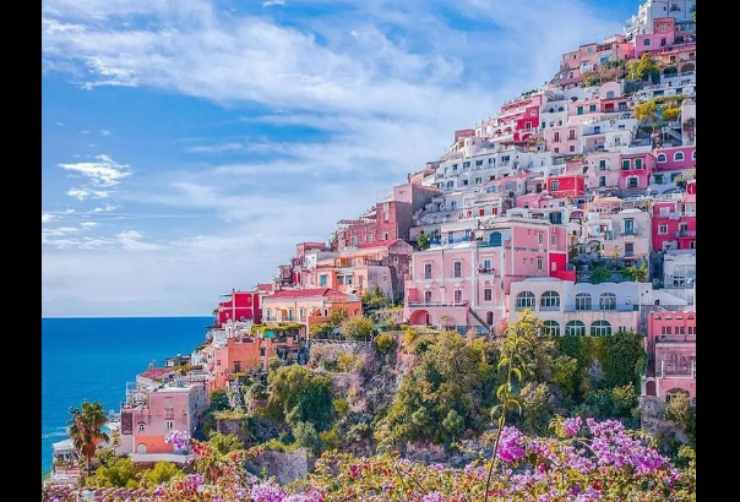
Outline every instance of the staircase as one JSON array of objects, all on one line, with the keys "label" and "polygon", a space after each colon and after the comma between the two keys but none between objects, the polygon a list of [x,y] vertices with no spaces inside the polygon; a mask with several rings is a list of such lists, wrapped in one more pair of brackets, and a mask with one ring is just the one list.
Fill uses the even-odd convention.
[{"label": "staircase", "polygon": [[468,306],[468,311],[472,318],[476,320],[480,326],[484,328],[486,333],[490,334],[491,330],[491,327],[483,320],[469,307]]}]

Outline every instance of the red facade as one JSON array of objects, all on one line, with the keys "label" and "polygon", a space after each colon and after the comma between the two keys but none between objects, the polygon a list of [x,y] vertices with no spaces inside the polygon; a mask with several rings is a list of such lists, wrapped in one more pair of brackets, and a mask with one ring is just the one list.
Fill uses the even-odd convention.
[{"label": "red facade", "polygon": [[687,202],[681,201],[662,201],[654,203],[652,219],[652,242],[654,251],[661,251],[668,247],[675,249],[690,249],[696,246],[696,217],[695,212],[687,214]]},{"label": "red facade", "polygon": [[579,197],[583,195],[585,191],[585,180],[583,175],[573,175],[565,174],[567,175],[554,176],[547,179],[546,184],[547,190],[552,196],[557,198],[570,197]]},{"label": "red facade", "polygon": [[226,301],[219,303],[216,312],[216,327],[221,328],[228,320],[245,321],[251,321],[255,323],[261,322],[261,310],[259,304],[259,294],[255,291],[233,291],[230,298]]}]

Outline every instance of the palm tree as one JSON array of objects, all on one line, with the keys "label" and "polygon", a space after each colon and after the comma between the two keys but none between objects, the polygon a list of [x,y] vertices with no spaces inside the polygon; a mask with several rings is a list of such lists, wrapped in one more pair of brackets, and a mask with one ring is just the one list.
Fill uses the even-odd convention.
[{"label": "palm tree", "polygon": [[102,431],[102,426],[106,423],[107,419],[102,406],[99,402],[92,403],[84,401],[80,408],[72,408],[70,411],[72,417],[70,424],[70,436],[77,451],[85,460],[85,469],[86,473],[90,473],[90,463],[96,452],[97,445],[102,441],[108,441],[108,435]]}]

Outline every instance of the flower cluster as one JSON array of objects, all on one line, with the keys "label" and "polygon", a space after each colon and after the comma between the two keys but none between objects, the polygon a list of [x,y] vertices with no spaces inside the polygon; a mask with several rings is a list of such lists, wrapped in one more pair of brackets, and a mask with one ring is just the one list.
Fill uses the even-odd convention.
[{"label": "flower cluster", "polygon": [[188,450],[190,446],[190,437],[187,432],[183,431],[174,430],[166,436],[165,441],[168,444],[172,444],[175,451],[179,452],[183,452]]}]

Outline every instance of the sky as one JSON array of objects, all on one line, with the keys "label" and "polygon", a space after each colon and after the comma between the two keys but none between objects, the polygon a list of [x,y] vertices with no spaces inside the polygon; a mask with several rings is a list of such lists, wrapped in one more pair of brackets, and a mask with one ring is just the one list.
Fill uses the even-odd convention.
[{"label": "sky", "polygon": [[525,2],[494,0],[406,0],[402,2],[377,0],[46,0],[42,8],[42,306],[45,317],[112,316],[209,315],[222,294],[272,280],[278,264],[288,262],[299,241],[327,240],[341,218],[357,217],[428,161],[437,159],[451,143],[454,129],[468,128],[494,114],[502,103],[541,85],[556,73],[561,53],[621,31],[624,21],[637,10],[638,1],[529,0]]}]

